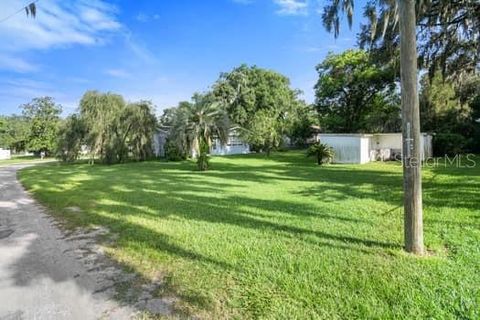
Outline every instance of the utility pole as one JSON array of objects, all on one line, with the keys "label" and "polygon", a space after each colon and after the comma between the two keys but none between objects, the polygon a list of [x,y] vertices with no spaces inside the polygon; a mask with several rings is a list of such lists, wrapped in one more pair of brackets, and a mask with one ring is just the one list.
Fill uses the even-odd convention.
[{"label": "utility pole", "polygon": [[415,0],[398,0],[399,8],[400,44],[401,85],[403,141],[403,164],[404,186],[404,225],[405,251],[420,255],[424,254],[423,233],[423,217],[422,206],[421,147],[420,121],[417,74],[417,54]]}]

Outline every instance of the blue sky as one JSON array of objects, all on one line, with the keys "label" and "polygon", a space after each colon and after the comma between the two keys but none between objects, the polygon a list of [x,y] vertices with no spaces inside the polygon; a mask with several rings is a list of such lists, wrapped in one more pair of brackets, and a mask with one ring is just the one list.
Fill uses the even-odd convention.
[{"label": "blue sky", "polygon": [[[18,106],[38,96],[51,96],[64,106],[65,114],[74,112],[82,95],[86,90],[94,89],[119,93],[131,101],[145,99],[154,101],[158,114],[164,108],[176,105],[179,101],[188,99],[194,92],[207,90],[221,73],[245,63],[275,70],[289,77],[293,87],[304,91],[304,100],[313,102],[313,86],[317,78],[315,67],[329,51],[339,52],[354,46],[361,10],[358,5],[353,31],[344,26],[338,40],[325,31],[321,23],[321,11],[326,0],[186,0],[166,1],[138,0],[134,1],[120,0],[39,0],[37,18],[33,20],[20,13],[0,23],[0,114],[20,113]],[[0,7],[0,20],[14,12],[30,1],[2,0]]]}]

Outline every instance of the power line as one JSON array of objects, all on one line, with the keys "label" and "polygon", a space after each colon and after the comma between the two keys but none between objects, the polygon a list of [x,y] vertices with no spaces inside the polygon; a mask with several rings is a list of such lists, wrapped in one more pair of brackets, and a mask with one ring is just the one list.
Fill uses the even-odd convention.
[{"label": "power line", "polygon": [[0,23],[2,23],[11,18],[17,14],[23,11],[29,6],[38,2],[40,0],[36,0],[24,6],[15,12],[4,18],[0,19]]}]

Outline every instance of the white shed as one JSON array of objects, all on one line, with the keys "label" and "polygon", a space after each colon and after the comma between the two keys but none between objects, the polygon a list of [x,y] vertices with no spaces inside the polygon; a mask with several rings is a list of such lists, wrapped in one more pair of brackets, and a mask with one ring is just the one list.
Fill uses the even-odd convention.
[{"label": "white shed", "polygon": [[358,163],[362,164],[370,161],[369,152],[370,136],[362,134],[318,134],[317,138],[322,143],[326,144],[332,148],[335,152],[334,163]]},{"label": "white shed", "polygon": [[[380,134],[317,134],[317,140],[330,146],[335,152],[334,162],[339,163],[350,163],[361,164],[373,161],[383,160],[400,159],[402,152],[402,133],[382,133]],[[432,156],[432,136],[422,132],[421,147],[421,158],[424,160]]]},{"label": "white shed", "polygon": [[7,150],[0,148],[0,160],[6,160],[11,159],[11,151],[9,150]]}]

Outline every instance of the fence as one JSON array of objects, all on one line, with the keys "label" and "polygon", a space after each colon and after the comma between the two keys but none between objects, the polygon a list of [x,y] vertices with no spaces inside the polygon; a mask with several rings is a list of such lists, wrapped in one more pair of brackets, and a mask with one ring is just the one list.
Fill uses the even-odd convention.
[{"label": "fence", "polygon": [[11,154],[10,150],[8,150],[0,149],[0,160],[4,160],[9,159],[11,158]]}]

